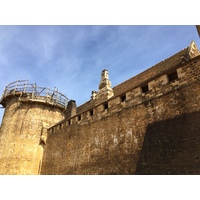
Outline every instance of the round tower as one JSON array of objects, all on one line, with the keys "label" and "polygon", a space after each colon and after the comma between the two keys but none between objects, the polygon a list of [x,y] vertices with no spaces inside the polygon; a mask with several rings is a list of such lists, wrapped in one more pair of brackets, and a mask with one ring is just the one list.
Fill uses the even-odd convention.
[{"label": "round tower", "polygon": [[35,84],[28,83],[27,79],[25,81],[20,80],[9,84],[4,91],[0,102],[5,109],[0,132],[0,174],[40,174],[43,151],[46,141],[46,136],[47,128],[53,125],[63,119],[68,100],[67,97],[60,93],[56,89],[52,90],[45,87],[39,87]]}]

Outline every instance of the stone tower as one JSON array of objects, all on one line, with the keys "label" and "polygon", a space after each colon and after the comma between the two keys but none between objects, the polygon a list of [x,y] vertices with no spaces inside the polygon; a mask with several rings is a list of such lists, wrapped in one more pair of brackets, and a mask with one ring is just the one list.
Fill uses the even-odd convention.
[{"label": "stone tower", "polygon": [[0,174],[40,174],[41,161],[46,141],[46,129],[64,118],[64,111],[65,111],[68,99],[56,90],[51,90],[44,87],[39,87],[35,84],[31,84],[26,81],[17,81],[8,85],[5,89],[0,102],[5,109],[4,115],[0,132]]}]

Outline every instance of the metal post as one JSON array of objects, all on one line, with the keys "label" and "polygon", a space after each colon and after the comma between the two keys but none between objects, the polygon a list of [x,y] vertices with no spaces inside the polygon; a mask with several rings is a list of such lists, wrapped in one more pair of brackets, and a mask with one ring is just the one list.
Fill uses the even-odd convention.
[{"label": "metal post", "polygon": [[26,92],[26,88],[28,83],[28,80],[25,81],[27,82],[23,85],[25,85],[24,90],[24,94]]},{"label": "metal post", "polygon": [[13,93],[14,95],[17,88],[19,79],[18,81],[17,79],[16,83]]}]

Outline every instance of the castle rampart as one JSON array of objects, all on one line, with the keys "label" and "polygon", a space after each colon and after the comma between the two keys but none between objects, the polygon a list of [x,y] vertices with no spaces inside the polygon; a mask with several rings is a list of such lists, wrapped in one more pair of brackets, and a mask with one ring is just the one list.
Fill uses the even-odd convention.
[{"label": "castle rampart", "polygon": [[[167,169],[163,166],[161,162],[152,164],[150,160],[146,162],[148,155],[148,150],[143,153],[144,146],[143,143],[148,137],[148,133],[149,127],[159,122],[169,120],[178,119],[182,117],[188,118],[188,122],[195,116],[199,117],[200,105],[199,101],[200,97],[200,61],[199,50],[192,58],[190,52],[191,46],[189,47],[144,72],[113,88],[114,96],[95,106],[95,99],[85,104],[86,107],[77,108],[77,114],[48,129],[48,138],[44,153],[42,169],[41,174],[139,174],[145,170],[150,174],[152,169],[147,168],[151,166],[158,169],[153,171],[154,174],[158,173],[163,174],[168,173]],[[199,161],[195,159],[195,165],[187,169],[187,165],[182,157],[182,153],[175,155],[168,152],[168,164],[174,162],[181,163],[172,173],[184,173],[188,170],[189,173],[200,173],[196,166]],[[196,133],[189,126],[185,126],[186,130],[183,131],[180,125],[176,130],[178,135],[185,137],[185,133],[191,132],[191,138],[188,139],[189,144]],[[168,127],[163,126],[169,136],[173,129],[168,122]],[[193,129],[200,129],[199,123],[193,123]],[[173,149],[168,148],[169,151],[180,151],[175,145]],[[154,150],[154,158],[159,155],[155,154],[160,149]],[[195,156],[190,150],[190,156]],[[150,150],[149,143],[145,142]],[[178,138],[175,142],[179,143]],[[181,170],[184,165],[185,169]],[[162,148],[158,145],[157,147]]]}]

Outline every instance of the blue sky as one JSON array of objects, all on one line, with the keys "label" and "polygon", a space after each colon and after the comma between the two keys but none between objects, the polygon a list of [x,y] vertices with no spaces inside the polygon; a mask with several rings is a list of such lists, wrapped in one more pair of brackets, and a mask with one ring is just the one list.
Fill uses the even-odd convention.
[{"label": "blue sky", "polygon": [[[104,68],[108,70],[112,86],[113,87],[176,53],[189,45],[193,39],[200,48],[200,40],[194,25],[185,26],[167,25],[132,25],[112,26],[108,25],[86,26],[71,25],[53,26],[17,26],[6,26],[0,25],[0,92],[1,96],[5,86],[14,81],[28,79],[32,84],[36,82],[38,86],[43,86],[51,88],[57,87],[59,91],[65,95],[70,99],[74,99],[80,105],[90,99],[92,90],[98,90],[101,72]],[[0,109],[0,122],[3,112],[4,109]]]}]

